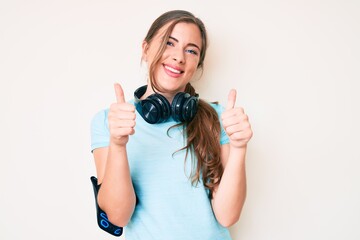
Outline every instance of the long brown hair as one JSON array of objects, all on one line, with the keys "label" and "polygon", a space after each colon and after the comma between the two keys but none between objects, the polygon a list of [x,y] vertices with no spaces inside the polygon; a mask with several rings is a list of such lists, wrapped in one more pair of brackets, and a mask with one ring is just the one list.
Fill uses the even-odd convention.
[{"label": "long brown hair", "polygon": [[[219,185],[223,170],[220,157],[220,122],[216,111],[206,101],[199,99],[198,110],[194,118],[191,122],[179,124],[175,126],[183,125],[186,130],[187,143],[185,147],[179,150],[186,150],[186,156],[190,154],[193,168],[190,176],[192,184],[195,185],[202,179],[204,185],[212,193],[215,187]],[[152,87],[159,91],[159,87],[156,82],[155,75],[155,67],[159,62],[165,50],[170,35],[176,24],[183,22],[195,24],[200,30],[202,41],[202,45],[200,53],[199,62],[197,68],[202,71],[204,63],[205,55],[208,44],[206,30],[202,21],[191,13],[183,10],[175,10],[164,13],[153,22],[144,40],[149,45],[153,38],[163,26],[170,23],[164,34],[162,43],[154,59],[149,68],[149,76]],[[192,96],[196,94],[195,90],[189,82],[184,90]],[[194,151],[196,159],[192,156]]]}]

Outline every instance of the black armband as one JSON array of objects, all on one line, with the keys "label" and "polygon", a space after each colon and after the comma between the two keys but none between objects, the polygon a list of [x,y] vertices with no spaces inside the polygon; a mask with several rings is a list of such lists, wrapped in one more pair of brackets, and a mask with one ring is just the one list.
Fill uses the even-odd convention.
[{"label": "black armband", "polygon": [[91,179],[91,180],[93,187],[95,198],[96,210],[98,226],[103,230],[115,236],[121,236],[123,231],[123,227],[120,227],[113,224],[109,221],[105,212],[99,207],[97,199],[98,192],[100,188],[101,184],[99,185],[96,177],[92,176]]}]

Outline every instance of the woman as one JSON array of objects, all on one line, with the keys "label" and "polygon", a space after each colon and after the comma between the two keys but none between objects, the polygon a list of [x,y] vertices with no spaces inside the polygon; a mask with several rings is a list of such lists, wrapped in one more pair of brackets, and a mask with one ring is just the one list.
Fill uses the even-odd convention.
[{"label": "woman", "polygon": [[207,46],[206,30],[202,21],[189,12],[178,10],[165,13],[155,20],[142,44],[142,60],[147,64],[149,71],[148,85],[137,89],[134,94],[135,100],[126,102],[120,84],[114,84],[117,102],[112,104],[109,109],[99,112],[92,121],[92,148],[96,166],[98,181],[101,186],[97,198],[99,206],[107,215],[109,221],[118,226],[125,227],[127,240],[139,239],[232,239],[227,228],[237,222],[244,204],[246,192],[245,159],[247,144],[252,136],[252,131],[247,117],[242,108],[235,108],[236,90],[230,90],[227,105],[225,109],[217,104],[210,104],[199,98],[190,82],[195,73],[202,70]]}]

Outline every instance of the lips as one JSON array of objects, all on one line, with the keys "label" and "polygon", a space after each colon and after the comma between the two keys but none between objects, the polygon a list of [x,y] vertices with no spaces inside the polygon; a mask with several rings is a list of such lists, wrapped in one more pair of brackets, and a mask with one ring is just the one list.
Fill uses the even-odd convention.
[{"label": "lips", "polygon": [[165,72],[169,75],[173,77],[178,77],[185,72],[182,69],[175,66],[172,66],[163,64],[163,66],[165,70]]}]

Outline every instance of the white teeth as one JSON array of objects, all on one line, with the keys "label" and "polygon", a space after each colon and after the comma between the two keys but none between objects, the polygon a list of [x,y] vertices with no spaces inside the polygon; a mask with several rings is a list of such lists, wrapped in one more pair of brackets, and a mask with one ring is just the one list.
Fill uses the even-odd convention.
[{"label": "white teeth", "polygon": [[180,74],[181,72],[181,71],[174,69],[166,65],[165,64],[165,68],[170,71],[174,73]]}]

